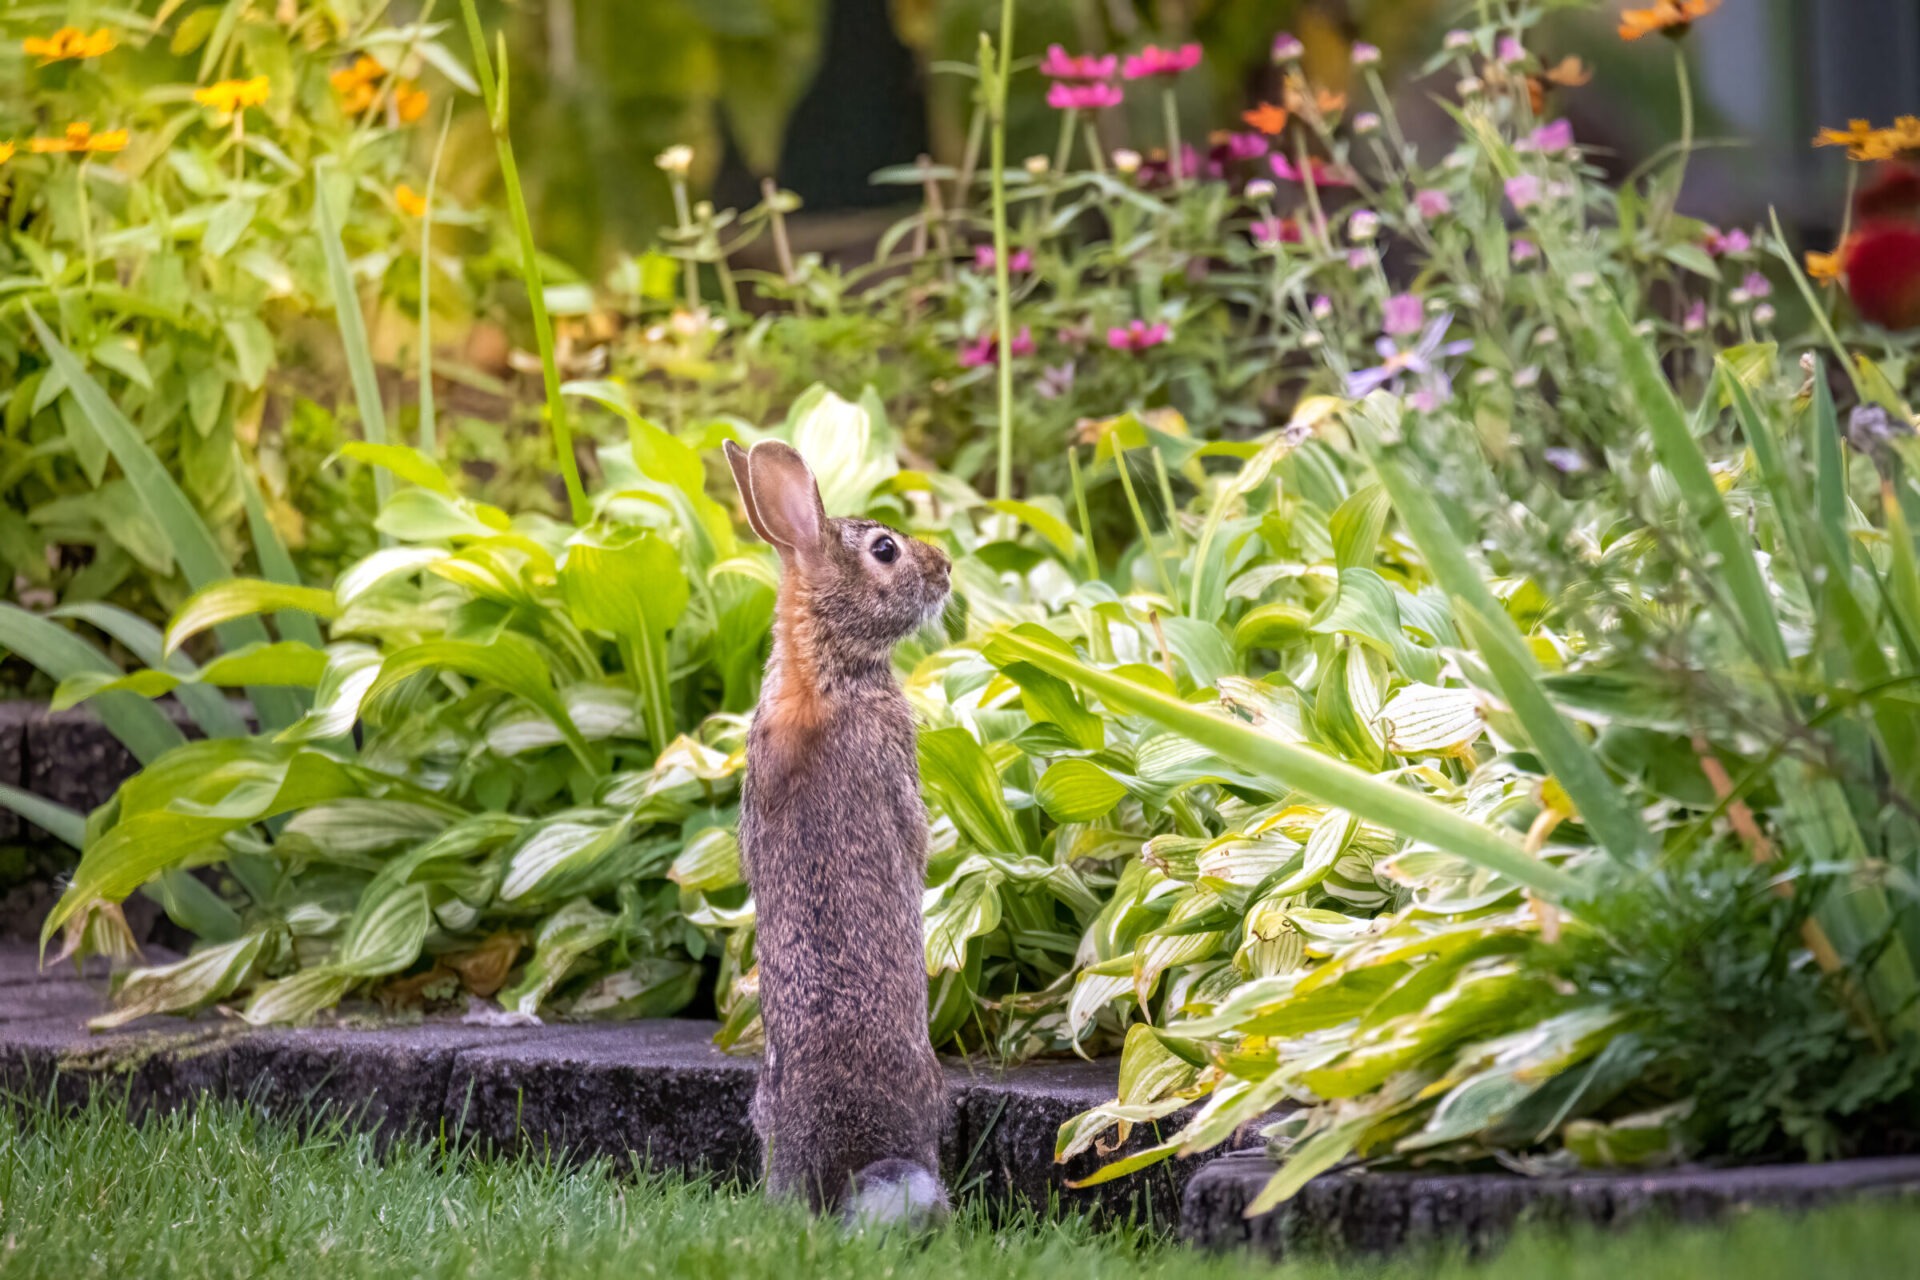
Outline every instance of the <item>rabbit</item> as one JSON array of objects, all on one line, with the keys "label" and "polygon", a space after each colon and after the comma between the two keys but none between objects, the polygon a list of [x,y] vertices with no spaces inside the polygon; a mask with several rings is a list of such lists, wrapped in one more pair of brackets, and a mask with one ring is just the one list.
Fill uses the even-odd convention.
[{"label": "rabbit", "polygon": [[762,1142],[768,1194],[803,1197],[815,1213],[839,1211],[850,1225],[937,1223],[949,1208],[938,1165],[946,1086],[930,1041],[921,906],[927,850],[927,817],[919,786],[914,721],[890,668],[893,645],[939,615],[950,592],[950,564],[942,551],[871,520],[827,517],[812,472],[792,446],[767,440],[746,451],[730,440],[724,449],[752,529],[778,551],[781,564],[770,661],[749,735],[740,824],[741,857],[757,908],[756,950],[766,1051],[751,1115]]}]

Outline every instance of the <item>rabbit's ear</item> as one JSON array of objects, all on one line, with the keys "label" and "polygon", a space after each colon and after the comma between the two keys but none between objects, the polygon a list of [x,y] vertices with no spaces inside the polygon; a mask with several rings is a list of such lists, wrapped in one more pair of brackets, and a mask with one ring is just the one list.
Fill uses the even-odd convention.
[{"label": "rabbit's ear", "polygon": [[750,506],[758,515],[757,527],[765,538],[783,551],[805,554],[818,549],[827,520],[815,480],[799,452],[786,443],[765,440],[752,447],[747,461],[751,494]]},{"label": "rabbit's ear", "polygon": [[735,481],[749,525],[762,540],[770,544],[775,541],[763,521],[755,504],[750,477],[749,453],[731,439],[723,442],[723,451]]}]

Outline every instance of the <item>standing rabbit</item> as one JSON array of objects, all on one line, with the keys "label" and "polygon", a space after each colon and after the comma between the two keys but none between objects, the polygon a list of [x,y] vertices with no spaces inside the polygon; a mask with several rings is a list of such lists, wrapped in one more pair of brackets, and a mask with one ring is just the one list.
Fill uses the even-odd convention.
[{"label": "standing rabbit", "polygon": [[739,831],[743,860],[757,907],[756,951],[766,1054],[753,1109],[771,1195],[803,1195],[814,1211],[840,1209],[849,1222],[928,1221],[944,1215],[948,1200],[937,1170],[946,1089],[930,1042],[921,911],[927,837],[911,711],[890,670],[893,645],[939,614],[949,592],[949,562],[940,550],[867,519],[827,518],[814,478],[795,448],[769,440],[747,451],[728,441],[724,449],[753,530],[777,549],[782,565],[771,658],[750,735]]}]

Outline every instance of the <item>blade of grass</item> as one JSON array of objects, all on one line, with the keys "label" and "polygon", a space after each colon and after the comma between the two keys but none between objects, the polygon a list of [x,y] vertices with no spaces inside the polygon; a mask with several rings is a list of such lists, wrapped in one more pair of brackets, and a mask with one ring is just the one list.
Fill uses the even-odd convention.
[{"label": "blade of grass", "polygon": [[[324,159],[315,170],[314,224],[327,264],[327,274],[342,344],[366,441],[378,445],[387,443],[386,419],[359,299],[327,194],[327,176],[332,166],[332,159]],[[374,478],[377,500],[383,508],[391,492],[391,476],[377,469]]]},{"label": "blade of grass", "polygon": [[451,122],[452,105],[448,102],[428,173],[421,222],[418,337],[419,346],[417,440],[420,451],[429,458],[437,458],[437,419],[433,384],[432,329],[430,302],[431,296],[431,260],[434,201],[438,175]]},{"label": "blade of grass", "polygon": [[[58,682],[82,673],[100,673],[118,677],[122,672],[103,652],[61,625],[7,603],[0,603],[0,647],[10,651]],[[93,712],[138,760],[146,764],[186,740],[181,731],[147,700],[130,693],[114,692],[95,699]]]},{"label": "blade of grass", "polygon": [[592,514],[582,485],[573,448],[569,411],[561,390],[551,321],[546,306],[538,255],[512,149],[508,127],[507,63],[502,42],[500,80],[497,84],[474,0],[462,0],[464,17],[498,155],[512,218],[520,245],[524,278],[543,372],[548,418],[574,524],[588,524]]},{"label": "blade of grass", "polygon": [[[56,608],[50,616],[77,619],[88,623],[116,639],[147,667],[183,677],[191,676],[198,668],[182,654],[166,654],[163,633],[155,625],[122,608],[99,602],[88,602]],[[189,682],[177,686],[172,692],[208,737],[245,737],[249,728],[222,690]]]},{"label": "blade of grass", "polygon": [[996,67],[992,59],[996,50],[983,32],[980,39],[979,66],[990,140],[990,182],[992,223],[995,253],[995,312],[998,331],[997,394],[998,431],[995,497],[1004,500],[1013,498],[1012,435],[1013,394],[1012,389],[1010,249],[1005,181],[1006,113],[1014,17],[1014,0],[1002,0]]},{"label": "blade of grass", "polygon": [[1505,700],[1519,718],[1543,764],[1564,789],[1596,841],[1618,860],[1634,861],[1648,844],[1645,830],[1627,795],[1610,779],[1595,753],[1552,703],[1542,683],[1539,667],[1521,632],[1476,571],[1429,491],[1418,484],[1392,459],[1376,455],[1373,467],[1408,532],[1442,589],[1447,592]]},{"label": "blade of grass", "polygon": [[13,786],[0,783],[0,806],[9,809],[76,850],[84,844],[85,816],[65,806]]},{"label": "blade of grass", "polygon": [[1284,742],[1242,722],[1230,720],[1151,688],[1089,665],[1019,628],[996,635],[986,646],[987,657],[996,663],[1023,660],[1100,698],[1112,711],[1143,716],[1206,746],[1221,757],[1321,801],[1424,842],[1558,901],[1579,896],[1579,882],[1565,871],[1529,856],[1518,844],[1494,830],[1431,799],[1393,785],[1331,757]]}]

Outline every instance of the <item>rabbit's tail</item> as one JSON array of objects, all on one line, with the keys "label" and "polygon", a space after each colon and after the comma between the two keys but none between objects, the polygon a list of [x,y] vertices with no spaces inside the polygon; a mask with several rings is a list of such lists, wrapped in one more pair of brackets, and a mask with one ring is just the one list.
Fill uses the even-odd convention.
[{"label": "rabbit's tail", "polygon": [[852,1188],[843,1210],[846,1226],[858,1231],[899,1226],[919,1231],[936,1225],[946,1217],[950,1209],[946,1190],[938,1175],[922,1165],[904,1158],[887,1158],[870,1163],[854,1175]]}]

